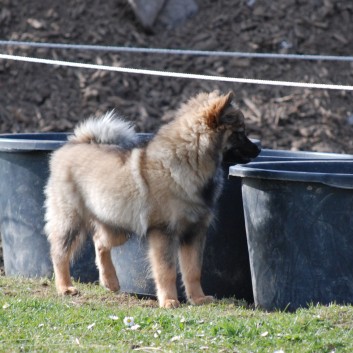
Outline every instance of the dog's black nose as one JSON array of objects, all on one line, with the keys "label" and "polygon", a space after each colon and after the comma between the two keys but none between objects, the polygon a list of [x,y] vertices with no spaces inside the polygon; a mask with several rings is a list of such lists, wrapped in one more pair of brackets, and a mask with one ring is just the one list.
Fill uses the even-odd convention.
[{"label": "dog's black nose", "polygon": [[253,159],[258,156],[261,150],[258,145],[250,140],[244,135],[237,142],[232,148],[225,152],[223,159],[223,163],[236,164],[245,164],[249,162]]}]

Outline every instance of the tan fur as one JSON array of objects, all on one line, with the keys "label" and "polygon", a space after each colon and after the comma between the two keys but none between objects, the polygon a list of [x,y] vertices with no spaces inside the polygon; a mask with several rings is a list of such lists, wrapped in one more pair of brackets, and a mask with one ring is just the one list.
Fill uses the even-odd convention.
[{"label": "tan fur", "polygon": [[[206,231],[212,219],[214,205],[220,191],[220,164],[223,152],[229,147],[229,138],[234,131],[243,131],[244,123],[236,108],[230,106],[232,94],[222,95],[217,92],[199,94],[181,107],[173,121],[163,126],[150,142],[145,146],[124,149],[109,143],[95,143],[94,137],[87,137],[87,129],[81,125],[72,141],[53,153],[50,164],[51,173],[46,189],[46,232],[51,245],[51,251],[58,293],[77,294],[70,279],[69,262],[83,242],[89,229],[93,229],[97,266],[99,270],[101,284],[110,290],[119,291],[119,282],[110,255],[111,248],[123,244],[131,232],[148,237],[150,261],[160,307],[175,307],[179,305],[176,288],[177,253],[188,300],[195,305],[209,302],[213,299],[203,293],[200,282],[203,250]],[[221,122],[225,115],[231,122]],[[89,125],[92,131],[99,122]],[[207,197],[208,185],[210,189],[210,201]],[[135,136],[128,136],[133,141]],[[81,130],[83,138],[79,136]]]}]

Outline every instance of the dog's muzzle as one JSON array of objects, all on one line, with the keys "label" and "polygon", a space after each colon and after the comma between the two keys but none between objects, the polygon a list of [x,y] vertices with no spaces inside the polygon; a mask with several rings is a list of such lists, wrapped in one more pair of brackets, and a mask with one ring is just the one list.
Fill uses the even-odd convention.
[{"label": "dog's muzzle", "polygon": [[261,149],[244,134],[242,133],[237,133],[232,136],[232,147],[224,153],[223,160],[224,163],[237,164],[246,164],[259,155]]}]

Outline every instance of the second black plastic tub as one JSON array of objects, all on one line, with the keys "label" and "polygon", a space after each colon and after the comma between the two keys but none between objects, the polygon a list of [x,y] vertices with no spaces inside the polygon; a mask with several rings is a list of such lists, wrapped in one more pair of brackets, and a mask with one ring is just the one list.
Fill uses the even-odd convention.
[{"label": "second black plastic tub", "polygon": [[268,310],[281,309],[295,310],[299,307],[304,307],[311,303],[353,303],[353,161],[346,160],[262,162],[241,166],[230,167],[230,176],[242,178],[242,192],[255,305]]},{"label": "second black plastic tub", "polygon": [[[240,180],[236,182],[228,179],[229,164],[224,163],[224,187],[220,197],[218,210],[215,221],[208,231],[205,246],[201,280],[203,289],[206,294],[216,296],[217,298],[234,297],[253,303],[253,294],[252,290],[250,268],[242,204]],[[112,250],[112,259],[117,271],[122,290],[129,293],[134,293],[143,296],[155,296],[154,284],[148,268],[147,251],[148,245],[146,240],[133,236],[123,245]],[[183,299],[183,288],[178,277],[178,296]]]}]

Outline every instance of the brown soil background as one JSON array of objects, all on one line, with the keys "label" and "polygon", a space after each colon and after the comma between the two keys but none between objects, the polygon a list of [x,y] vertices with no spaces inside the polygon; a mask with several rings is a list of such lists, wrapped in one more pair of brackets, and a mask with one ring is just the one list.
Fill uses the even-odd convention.
[{"label": "brown soil background", "polygon": [[[198,92],[219,89],[223,91],[234,90],[239,105],[247,117],[249,135],[260,140],[265,148],[353,153],[353,119],[352,92],[304,89],[165,78],[86,70],[0,60],[0,133],[48,131],[66,131],[72,129],[77,122],[91,115],[99,114],[114,108],[136,123],[137,131],[154,131],[163,123],[169,120],[181,101]],[[0,39],[68,43],[207,50],[335,55],[351,55],[353,43],[353,3],[349,0],[336,1],[324,0],[283,0],[279,2],[260,0],[250,2],[243,0],[199,0],[199,12],[175,29],[157,27],[147,32],[139,23],[127,2],[122,0],[69,0],[55,1],[33,0],[29,2],[17,0],[0,0]],[[353,85],[353,63],[226,58],[199,56],[191,57],[183,56],[157,55],[0,47],[2,53],[129,67],[249,78]]]}]

